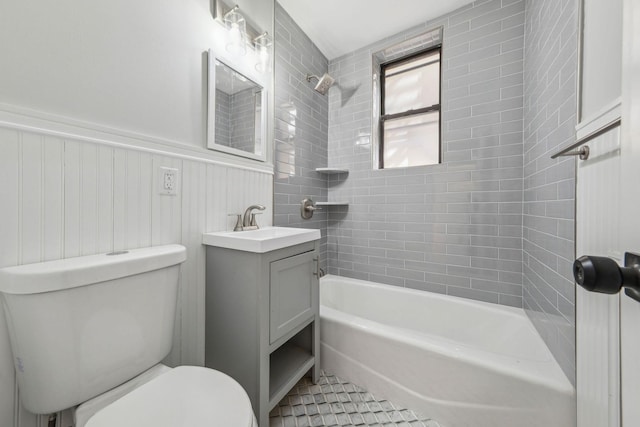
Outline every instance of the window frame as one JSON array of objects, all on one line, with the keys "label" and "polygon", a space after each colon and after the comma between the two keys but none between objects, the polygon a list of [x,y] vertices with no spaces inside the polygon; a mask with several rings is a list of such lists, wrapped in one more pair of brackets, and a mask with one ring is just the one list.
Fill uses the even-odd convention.
[{"label": "window frame", "polygon": [[[442,102],[442,43],[437,44],[410,54],[402,56],[396,59],[386,62],[380,64],[379,74],[380,78],[380,92],[378,126],[378,169],[385,169],[384,162],[384,122],[389,120],[420,115],[430,112],[438,111],[438,164],[442,164],[442,112],[441,108]],[[385,70],[390,67],[413,61],[420,57],[427,56],[437,51],[439,54],[439,59],[438,94],[438,103],[431,106],[408,110],[391,114],[385,114],[385,105],[386,79]],[[416,165],[407,167],[428,166],[430,165]],[[429,65],[433,62],[418,66],[420,67]],[[400,72],[406,72],[415,68],[408,69]]]}]

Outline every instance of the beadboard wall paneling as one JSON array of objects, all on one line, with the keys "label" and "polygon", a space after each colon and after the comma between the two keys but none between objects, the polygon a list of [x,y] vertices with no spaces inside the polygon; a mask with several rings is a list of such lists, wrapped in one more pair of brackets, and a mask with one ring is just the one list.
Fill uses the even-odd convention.
[{"label": "beadboard wall paneling", "polygon": [[[0,179],[8,185],[0,186],[3,208],[0,213],[0,268],[10,266],[141,247],[178,243],[187,247],[187,260],[181,268],[179,306],[172,350],[166,360],[170,365],[187,364],[202,365],[204,361],[204,325],[205,249],[201,242],[203,232],[230,230],[233,225],[231,213],[241,213],[249,204],[259,203],[268,207],[259,220],[260,225],[271,225],[272,211],[272,174],[173,156],[100,143],[82,137],[82,130],[78,130],[78,137],[67,138],[3,126],[0,130]],[[15,378],[4,316],[0,312],[0,426],[39,427],[42,420],[21,409],[16,397]],[[161,166],[179,169],[178,195],[173,196],[159,195],[158,190],[158,171]]]},{"label": "beadboard wall paneling", "polygon": [[[18,258],[21,254],[19,246],[19,228],[20,208],[18,195],[21,184],[19,180],[18,168],[19,164],[16,160],[20,158],[20,146],[17,132],[0,128],[0,141],[2,141],[2,154],[0,158],[0,179],[8,185],[0,186],[0,196],[3,201],[2,218],[2,226],[0,226],[0,266],[18,265]],[[5,328],[4,314],[0,319],[1,326],[0,331],[0,425],[14,426],[14,409],[15,401],[14,392],[15,376],[9,344],[8,332]]]}]

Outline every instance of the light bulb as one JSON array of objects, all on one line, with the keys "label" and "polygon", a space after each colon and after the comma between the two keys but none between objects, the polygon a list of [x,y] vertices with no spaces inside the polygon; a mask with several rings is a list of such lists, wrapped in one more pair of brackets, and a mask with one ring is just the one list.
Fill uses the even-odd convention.
[{"label": "light bulb", "polygon": [[237,12],[237,6],[226,14],[224,20],[228,30],[228,42],[226,46],[227,51],[235,54],[244,55],[246,52],[246,44],[245,40],[246,36],[246,23],[244,18],[241,14]]},{"label": "light bulb", "polygon": [[256,70],[262,73],[270,72],[270,57],[269,48],[272,44],[272,40],[266,32],[254,39],[255,48],[256,48],[258,56],[258,61],[255,66]]},{"label": "light bulb", "polygon": [[256,70],[263,73],[268,71],[269,65],[269,55],[268,48],[264,46],[263,46],[259,48],[259,56],[258,54],[259,59],[258,63],[256,65]]}]

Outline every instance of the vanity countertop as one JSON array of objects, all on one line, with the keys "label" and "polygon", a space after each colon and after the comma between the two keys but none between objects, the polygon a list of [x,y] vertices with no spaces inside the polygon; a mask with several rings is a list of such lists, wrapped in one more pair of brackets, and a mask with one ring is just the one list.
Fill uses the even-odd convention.
[{"label": "vanity countertop", "polygon": [[203,244],[207,245],[257,253],[263,253],[320,239],[320,231],[315,229],[292,228],[286,227],[265,227],[260,229],[247,231],[214,232],[203,234]]}]

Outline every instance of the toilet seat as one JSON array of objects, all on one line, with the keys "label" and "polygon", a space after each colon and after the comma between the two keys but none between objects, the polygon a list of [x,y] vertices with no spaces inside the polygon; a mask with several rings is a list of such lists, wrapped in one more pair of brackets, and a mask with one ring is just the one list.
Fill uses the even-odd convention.
[{"label": "toilet seat", "polygon": [[157,376],[95,413],[86,423],[85,427],[205,427],[209,426],[214,427],[251,427],[257,425],[248,396],[242,387],[229,376],[213,369],[190,366],[180,366]]}]

